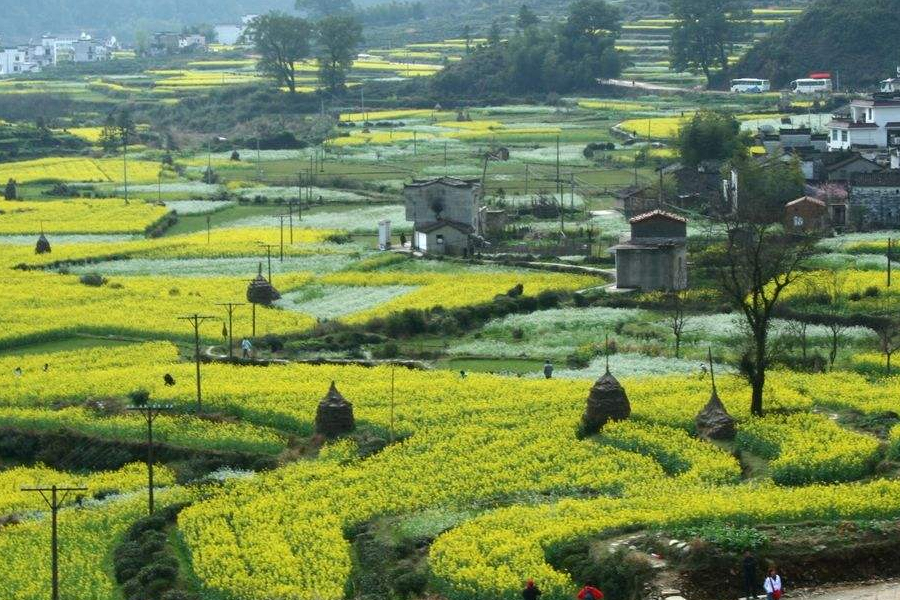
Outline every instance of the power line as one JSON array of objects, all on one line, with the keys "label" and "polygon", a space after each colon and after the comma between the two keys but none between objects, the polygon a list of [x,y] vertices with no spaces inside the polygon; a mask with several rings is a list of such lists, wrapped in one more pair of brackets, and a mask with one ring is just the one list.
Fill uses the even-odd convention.
[{"label": "power line", "polygon": [[173,410],[173,405],[163,405],[149,404],[141,406],[128,406],[125,410],[141,412],[147,423],[147,458],[146,460],[148,472],[148,510],[151,516],[154,511],[154,476],[153,467],[154,463],[153,444],[153,422],[158,415],[164,412]]},{"label": "power line", "polygon": [[[87,491],[87,487],[62,487],[55,485],[49,487],[23,487],[20,491],[27,492],[35,492],[39,493],[47,504],[51,511],[51,586],[52,590],[51,595],[52,600],[59,600],[58,545],[58,513],[61,505],[65,500],[70,492],[81,491]],[[58,496],[59,492],[63,492],[62,498]],[[46,496],[48,491],[51,497]]]},{"label": "power line", "polygon": [[247,305],[244,303],[218,303],[215,305],[225,307],[228,317],[228,354],[229,360],[233,359],[233,314],[236,307]]},{"label": "power line", "polygon": [[200,359],[199,330],[201,324],[205,321],[215,319],[217,317],[207,316],[203,316],[196,314],[177,318],[180,320],[185,320],[191,323],[194,329],[194,335],[196,374],[196,385],[197,413],[202,412],[202,401],[201,382]]}]

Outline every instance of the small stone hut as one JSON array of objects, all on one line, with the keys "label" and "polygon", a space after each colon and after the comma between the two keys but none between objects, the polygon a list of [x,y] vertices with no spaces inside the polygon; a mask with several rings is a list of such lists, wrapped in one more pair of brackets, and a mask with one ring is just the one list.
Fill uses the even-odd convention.
[{"label": "small stone hut", "polygon": [[355,428],[355,422],[352,404],[344,398],[337,388],[333,380],[328,392],[318,405],[315,423],[316,433],[329,437],[333,437],[352,432]]}]

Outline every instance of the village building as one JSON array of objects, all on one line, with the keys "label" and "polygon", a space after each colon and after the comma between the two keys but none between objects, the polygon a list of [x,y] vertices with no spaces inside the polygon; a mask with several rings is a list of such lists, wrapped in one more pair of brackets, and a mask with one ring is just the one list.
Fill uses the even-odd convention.
[{"label": "village building", "polygon": [[900,67],[897,67],[897,75],[896,77],[883,80],[880,82],[881,88],[881,93],[900,93]]},{"label": "village building", "polygon": [[900,146],[900,93],[876,93],[867,98],[851,100],[849,117],[835,116],[829,123],[829,151],[859,149],[880,150]]},{"label": "village building", "polygon": [[483,195],[481,183],[476,179],[462,179],[451,177],[441,177],[436,179],[416,180],[404,187],[406,220],[413,222],[412,248],[425,253],[467,256],[483,243]]},{"label": "village building", "polygon": [[876,173],[862,174],[855,176],[850,183],[848,200],[851,224],[858,230],[888,229],[900,227],[900,171],[889,170]]},{"label": "village building", "polygon": [[786,204],[784,212],[784,226],[787,231],[799,233],[813,233],[824,234],[830,230],[829,213],[827,202],[808,196],[804,196]]},{"label": "village building", "polygon": [[687,285],[687,267],[686,234],[687,220],[680,216],[659,210],[655,210],[630,219],[631,234],[629,239],[609,249],[615,256],[617,281],[616,285],[618,289],[635,289],[643,291],[664,290],[668,291],[685,289]]},{"label": "village building", "polygon": [[811,128],[781,128],[777,133],[764,133],[760,135],[760,143],[766,150],[767,155],[781,152],[800,151],[825,152],[828,148],[828,135],[813,133]]},{"label": "village building", "polygon": [[615,195],[615,208],[629,218],[647,213],[665,205],[698,211],[705,211],[722,205],[722,179],[721,170],[724,164],[720,161],[705,161],[696,167],[691,167],[678,162],[662,168],[658,173],[662,177],[672,182],[673,190],[665,192],[661,199],[659,190],[651,186],[629,186],[618,191]]},{"label": "village building", "polygon": [[152,35],[148,51],[149,54],[153,56],[168,55],[182,53],[188,53],[196,51],[204,51],[207,47],[207,41],[205,36],[198,34],[183,34],[172,32],[157,32]]}]

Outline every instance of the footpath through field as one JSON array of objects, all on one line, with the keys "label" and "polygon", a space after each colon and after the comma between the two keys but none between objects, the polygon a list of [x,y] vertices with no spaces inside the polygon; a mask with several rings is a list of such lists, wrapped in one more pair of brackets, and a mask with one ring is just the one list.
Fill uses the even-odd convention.
[{"label": "footpath through field", "polygon": [[900,600],[900,581],[881,582],[862,585],[850,585],[809,589],[792,590],[786,595],[790,598],[799,598],[813,600]]}]

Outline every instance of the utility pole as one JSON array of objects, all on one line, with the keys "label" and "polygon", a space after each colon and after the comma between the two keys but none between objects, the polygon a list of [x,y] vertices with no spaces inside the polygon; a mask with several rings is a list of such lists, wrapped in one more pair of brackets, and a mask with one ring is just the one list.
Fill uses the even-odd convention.
[{"label": "utility pole", "polygon": [[395,403],[395,363],[391,362],[391,391],[390,414],[390,442],[393,443],[395,438],[394,419],[395,409],[394,411]]},{"label": "utility pole", "polygon": [[260,142],[258,134],[256,138],[257,162],[257,180],[262,182],[261,163],[261,159]]},{"label": "utility pole", "polygon": [[888,238],[887,243],[887,287],[891,287],[892,281],[892,267],[891,263],[892,255],[892,238]]},{"label": "utility pole", "polygon": [[560,138],[558,135],[556,138],[556,192],[558,196],[561,196],[561,186],[560,163]]},{"label": "utility pole", "polygon": [[128,143],[128,127],[126,126],[122,128],[123,142],[123,172],[124,194],[125,203],[128,204],[129,199],[128,186],[128,163],[127,159]]},{"label": "utility pole", "polygon": [[525,187],[524,194],[527,196],[529,192],[529,166],[526,162],[525,167]]},{"label": "utility pole", "polygon": [[278,217],[280,221],[280,238],[279,249],[280,253],[279,262],[283,263],[284,259],[284,222],[286,215],[279,215]]},{"label": "utility pole", "polygon": [[215,317],[209,316],[203,316],[196,314],[177,318],[180,320],[185,320],[191,323],[194,329],[195,362],[196,370],[196,383],[197,405],[197,413],[202,412],[201,372],[200,369],[200,353],[199,330],[200,326],[204,321],[216,319]]},{"label": "utility pole", "polygon": [[[65,500],[70,492],[87,491],[87,487],[62,487],[54,485],[50,487],[23,487],[20,491],[27,492],[36,492],[41,494],[51,511],[51,584],[52,588],[51,597],[52,600],[59,600],[58,543],[58,513],[61,505]],[[62,491],[62,497],[57,496]],[[48,491],[51,497],[46,496]]]},{"label": "utility pole", "polygon": [[211,240],[211,215],[207,215],[206,217],[207,233],[207,243],[210,244]]},{"label": "utility pole", "polygon": [[293,207],[295,203],[293,201],[289,201],[288,205],[289,211],[288,215],[289,223],[289,243],[293,246]]},{"label": "utility pole", "polygon": [[261,247],[265,248],[267,253],[268,273],[268,280],[271,285],[272,283],[272,279],[271,256],[271,250],[277,246],[273,244],[266,244],[262,242],[258,242]]},{"label": "utility pole", "polygon": [[148,490],[148,510],[151,516],[154,511],[154,476],[153,467],[154,463],[153,444],[153,422],[158,415],[164,412],[173,410],[173,405],[167,405],[147,404],[142,406],[128,406],[125,410],[141,412],[147,423],[147,433],[148,437],[147,446]]},{"label": "utility pole", "polygon": [[228,315],[228,354],[229,360],[233,359],[233,314],[236,307],[245,305],[245,303],[219,303],[215,305],[225,307]]}]

